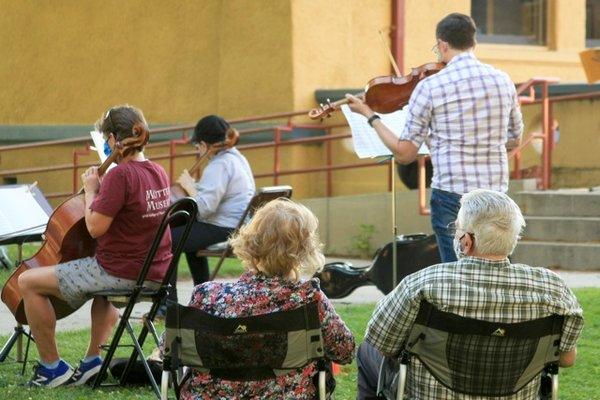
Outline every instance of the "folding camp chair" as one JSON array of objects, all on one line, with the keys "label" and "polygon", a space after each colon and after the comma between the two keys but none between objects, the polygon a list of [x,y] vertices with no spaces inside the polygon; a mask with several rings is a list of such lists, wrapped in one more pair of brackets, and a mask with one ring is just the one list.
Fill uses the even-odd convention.
[{"label": "folding camp chair", "polygon": [[456,392],[470,395],[496,397],[510,395],[516,393],[537,376],[542,374],[542,387],[540,391],[542,398],[556,400],[558,396],[558,366],[560,337],[564,317],[555,315],[518,323],[497,323],[462,317],[458,315],[437,310],[429,303],[423,300],[417,317],[400,357],[399,372],[391,372],[396,368],[390,368],[390,359],[384,359],[381,366],[377,391],[379,396],[389,399],[403,399],[407,370],[412,357],[417,357],[434,377],[443,385]]},{"label": "folding camp chair", "polygon": [[[273,186],[260,188],[255,194],[249,203],[233,233],[238,231],[253,215],[256,210],[270,201],[279,198],[284,197],[289,199],[292,195],[292,187],[285,185],[283,186]],[[210,277],[213,281],[226,257],[227,258],[233,256],[232,249],[228,242],[226,241],[214,244],[205,249],[199,250],[196,254],[197,257],[219,257],[219,260],[215,268]]]},{"label": "folding camp chair", "polygon": [[[126,304],[125,309],[121,314],[119,323],[109,346],[102,346],[107,352],[100,370],[93,383],[93,388],[98,388],[104,379],[117,347],[134,347],[130,358],[119,379],[119,385],[126,383],[129,374],[138,356],[142,363],[157,397],[160,397],[160,391],[144,355],[142,348],[147,335],[151,333],[157,345],[159,344],[159,338],[153,323],[154,318],[162,300],[168,293],[170,275],[174,274],[179,261],[179,257],[197,214],[197,205],[194,199],[186,197],[171,205],[165,214],[146,257],[134,288],[127,290],[108,290],[95,293],[94,296],[104,296],[113,303]],[[175,247],[172,260],[160,287],[154,291],[143,286],[161,241],[168,228],[184,226],[184,233]],[[129,320],[135,304],[140,301],[147,301],[153,303],[146,317],[140,334],[136,337]],[[133,345],[121,345],[120,341],[125,329],[133,341]]]},{"label": "folding camp chair", "polygon": [[316,360],[319,370],[317,387],[319,400],[325,400],[333,391],[333,387],[327,388],[327,367],[332,365],[325,361],[323,340],[320,327],[317,303],[313,302],[293,310],[240,318],[225,318],[213,316],[198,309],[169,302],[166,317],[166,335],[161,388],[162,400],[167,400],[169,381],[173,383],[177,399],[179,399],[181,384],[190,376],[184,377],[181,371],[182,367],[191,367],[198,371],[211,373],[211,377],[237,381],[250,381],[271,378],[282,375]]}]

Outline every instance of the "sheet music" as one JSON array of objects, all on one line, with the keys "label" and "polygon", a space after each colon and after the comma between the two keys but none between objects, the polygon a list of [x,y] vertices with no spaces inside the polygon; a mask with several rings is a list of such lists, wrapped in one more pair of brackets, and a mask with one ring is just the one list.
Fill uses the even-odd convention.
[{"label": "sheet music", "polygon": [[[366,118],[360,114],[352,112],[348,105],[342,105],[341,109],[348,122],[351,129],[354,149],[359,158],[370,158],[384,156],[391,156],[392,153],[379,138],[374,128],[369,125]],[[378,114],[385,125],[398,137],[402,132],[406,123],[407,114],[407,110],[402,109],[392,113],[386,114]],[[424,142],[419,151],[418,155],[429,154],[427,147]]]},{"label": "sheet music", "polygon": [[0,236],[2,236],[4,231],[5,232],[13,232],[16,230],[15,229],[8,219],[4,213],[0,210]]},{"label": "sheet music", "polygon": [[13,187],[0,187],[0,236],[9,235],[16,232],[20,234],[38,234],[44,232],[49,216],[35,199],[30,190],[28,185]]}]

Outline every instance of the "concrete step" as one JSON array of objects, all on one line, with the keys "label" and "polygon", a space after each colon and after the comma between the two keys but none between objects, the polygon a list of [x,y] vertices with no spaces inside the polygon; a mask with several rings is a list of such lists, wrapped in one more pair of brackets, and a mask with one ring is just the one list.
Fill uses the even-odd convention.
[{"label": "concrete step", "polygon": [[600,243],[600,217],[565,217],[543,216],[525,216],[526,223],[527,225],[523,234],[523,239],[527,240],[573,242],[596,242]]},{"label": "concrete step", "polygon": [[513,262],[522,263],[533,266],[540,266],[570,270],[587,271],[600,270],[600,243],[570,243],[551,241],[537,241],[521,240],[511,258]]},{"label": "concrete step", "polygon": [[589,189],[571,189],[569,190],[543,191],[525,191],[516,193],[512,195],[515,200],[519,205],[524,215],[543,216],[557,216],[566,217],[570,216],[591,217],[596,217],[600,215],[600,190]]}]

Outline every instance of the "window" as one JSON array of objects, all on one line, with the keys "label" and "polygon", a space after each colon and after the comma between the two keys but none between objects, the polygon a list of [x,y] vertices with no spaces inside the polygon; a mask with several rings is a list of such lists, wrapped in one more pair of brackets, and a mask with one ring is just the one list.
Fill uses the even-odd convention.
[{"label": "window", "polygon": [[600,47],[600,0],[586,0],[586,47]]},{"label": "window", "polygon": [[471,0],[471,14],[477,26],[477,40],[481,43],[504,43],[513,44],[546,45],[547,0]]}]

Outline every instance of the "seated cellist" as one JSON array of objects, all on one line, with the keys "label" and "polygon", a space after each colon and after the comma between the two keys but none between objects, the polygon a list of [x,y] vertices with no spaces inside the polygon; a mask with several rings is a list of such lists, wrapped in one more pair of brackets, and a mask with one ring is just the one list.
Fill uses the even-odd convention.
[{"label": "seated cellist", "polygon": [[[161,166],[145,158],[142,146],[117,161],[118,165],[100,179],[96,167],[90,168],[81,176],[85,193],[85,224],[91,236],[97,240],[96,256],[79,259],[50,267],[29,269],[20,275],[18,283],[23,297],[26,315],[40,355],[40,359],[29,386],[54,387],[65,384],[72,385],[82,385],[91,379],[99,370],[102,363],[99,346],[107,340],[119,316],[118,311],[103,297],[94,297],[93,293],[104,290],[131,288],[134,284],[163,215],[170,202],[168,177]],[[51,296],[64,300],[75,310],[92,297],[91,320],[91,336],[86,355],[75,371],[59,355],[55,338],[56,315],[49,300]],[[115,148],[116,143],[133,136],[148,132],[147,124],[141,111],[131,106],[119,106],[109,109],[97,123],[97,129],[103,133],[110,150]],[[172,257],[170,231],[163,238],[148,276],[147,287],[155,288],[160,285]]]}]

